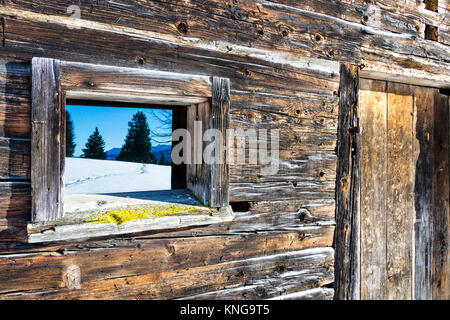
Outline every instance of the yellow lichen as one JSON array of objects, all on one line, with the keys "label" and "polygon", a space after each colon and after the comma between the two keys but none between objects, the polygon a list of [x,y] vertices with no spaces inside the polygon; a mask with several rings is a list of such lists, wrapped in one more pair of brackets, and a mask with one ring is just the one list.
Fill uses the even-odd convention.
[{"label": "yellow lichen", "polygon": [[97,224],[106,223],[114,223],[120,225],[133,220],[144,219],[152,217],[162,217],[168,215],[178,214],[183,212],[187,212],[199,209],[194,207],[189,207],[170,205],[165,206],[155,206],[144,208],[126,208],[108,211],[104,212],[100,212],[95,218],[88,220]]}]

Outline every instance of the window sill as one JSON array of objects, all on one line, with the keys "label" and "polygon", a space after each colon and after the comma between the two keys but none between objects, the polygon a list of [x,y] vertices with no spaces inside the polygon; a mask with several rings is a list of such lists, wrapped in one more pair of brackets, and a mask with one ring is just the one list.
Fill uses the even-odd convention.
[{"label": "window sill", "polygon": [[96,210],[81,212],[66,213],[63,218],[53,222],[37,223],[29,223],[27,227],[28,237],[28,243],[38,243],[82,240],[134,234],[155,231],[184,229],[191,227],[209,225],[232,221],[235,217],[231,207],[226,207],[219,210],[196,205],[153,201],[144,204],[136,205],[118,209]]}]

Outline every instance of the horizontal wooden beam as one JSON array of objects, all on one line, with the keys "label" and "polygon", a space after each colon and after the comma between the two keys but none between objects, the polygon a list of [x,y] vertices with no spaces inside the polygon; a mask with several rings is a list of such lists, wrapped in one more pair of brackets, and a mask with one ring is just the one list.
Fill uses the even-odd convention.
[{"label": "horizontal wooden beam", "polygon": [[377,80],[388,81],[407,84],[445,89],[450,88],[450,78],[447,76],[442,76],[436,75],[426,72],[420,71],[416,69],[400,68],[393,68],[387,65],[375,63],[376,64],[364,66],[364,67],[360,72],[360,77],[373,80]]},{"label": "horizontal wooden beam", "polygon": [[121,225],[117,225],[113,223],[95,223],[91,222],[59,225],[46,227],[39,224],[28,224],[28,243],[37,243],[88,239],[130,234],[134,234],[151,231],[171,230],[206,225],[217,224],[233,220],[234,216],[233,212],[231,208],[227,208],[226,212],[219,212],[208,215],[189,215],[142,219],[131,221]]},{"label": "horizontal wooden beam", "polygon": [[210,77],[169,72],[110,66],[82,63],[61,61],[62,74],[61,83],[61,89],[71,91],[92,92],[99,93],[104,92],[115,93],[119,95],[127,93],[131,95],[136,94],[155,95],[159,96],[163,95],[177,96],[212,97],[212,82]]},{"label": "horizontal wooden beam", "polygon": [[99,101],[108,101],[130,103],[137,103],[163,105],[186,106],[202,103],[208,101],[208,98],[191,96],[160,95],[151,94],[142,92],[143,93],[119,92],[104,92],[85,89],[76,89],[74,90],[70,89],[66,91],[66,99],[75,99]]}]

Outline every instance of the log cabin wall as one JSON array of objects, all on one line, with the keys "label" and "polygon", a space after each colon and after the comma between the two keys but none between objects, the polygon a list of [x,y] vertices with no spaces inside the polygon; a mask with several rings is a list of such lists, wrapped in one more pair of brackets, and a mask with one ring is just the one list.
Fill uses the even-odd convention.
[{"label": "log cabin wall", "polygon": [[[450,85],[450,29],[448,1],[440,0],[438,12],[428,10],[421,1],[316,0],[312,1],[279,0],[135,1],[130,0],[102,1],[39,1],[1,0],[0,8],[0,299],[160,299],[173,298],[254,299],[263,298],[332,299],[334,275],[335,194],[337,158],[340,64],[358,65],[361,70],[378,77],[410,79],[415,84]],[[30,61],[34,57],[46,57],[64,60],[222,77],[231,80],[231,128],[246,128],[280,129],[280,169],[277,175],[262,176],[254,165],[235,165],[230,168],[230,201],[243,203],[233,223],[182,231],[74,242],[33,245],[25,243],[26,224],[30,219],[30,168],[31,114]],[[426,24],[439,28],[437,41],[424,39]],[[73,18],[69,5],[79,5],[81,20]],[[80,284],[74,286],[70,280],[74,273],[80,276]]]}]

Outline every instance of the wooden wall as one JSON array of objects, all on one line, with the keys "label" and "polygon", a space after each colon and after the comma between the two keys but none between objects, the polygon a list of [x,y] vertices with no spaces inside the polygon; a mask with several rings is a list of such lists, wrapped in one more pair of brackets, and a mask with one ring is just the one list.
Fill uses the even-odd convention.
[{"label": "wooden wall", "polygon": [[[438,13],[427,10],[414,0],[394,1],[265,0],[149,1],[115,0],[39,1],[1,0],[0,9],[0,299],[120,298],[125,299],[166,298],[212,298],[247,299],[292,296],[325,299],[333,298],[334,261],[333,236],[334,232],[336,155],[339,96],[339,63],[359,64],[362,70],[375,76],[388,72],[393,77],[409,77],[414,82],[450,83],[449,16],[447,1],[441,0]],[[72,243],[57,243],[46,245],[28,245],[24,243],[26,221],[30,219],[30,59],[35,56],[66,60],[225,77],[231,79],[231,127],[280,129],[280,172],[275,176],[262,176],[254,165],[236,165],[231,167],[230,201],[250,202],[250,207],[240,212],[232,223],[183,231]],[[424,40],[425,23],[439,25],[439,42]],[[80,269],[81,285],[74,287],[68,283],[69,272]],[[81,21],[70,18],[66,8],[74,4],[81,7]]]}]

